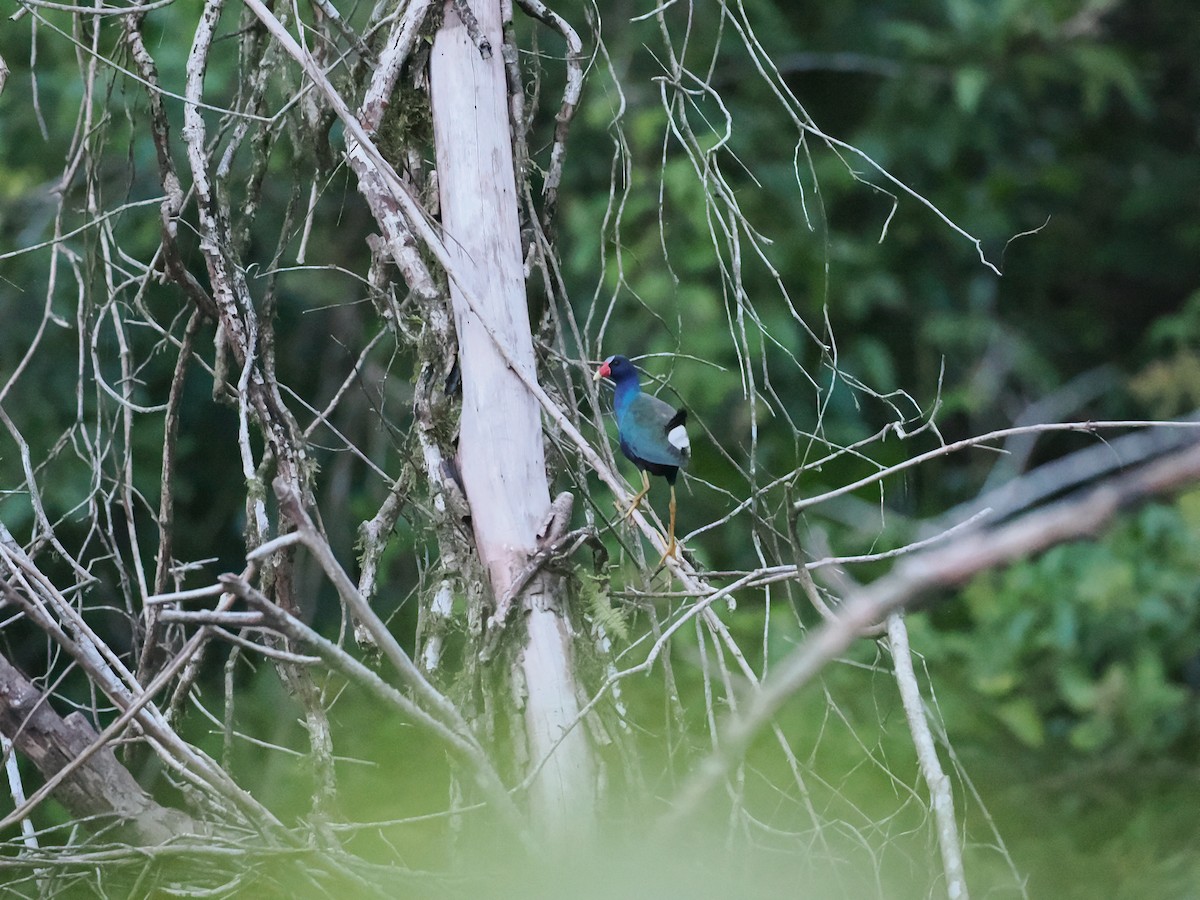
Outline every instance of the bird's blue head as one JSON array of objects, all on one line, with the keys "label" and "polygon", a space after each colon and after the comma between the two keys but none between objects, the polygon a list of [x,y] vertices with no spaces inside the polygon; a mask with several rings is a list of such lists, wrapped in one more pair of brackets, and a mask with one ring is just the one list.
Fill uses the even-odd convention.
[{"label": "bird's blue head", "polygon": [[594,377],[597,381],[601,377],[611,378],[615,384],[614,404],[619,416],[636,394],[640,393],[640,380],[636,369],[629,359],[620,355],[614,355],[606,359],[597,370]]},{"label": "bird's blue head", "polygon": [[639,384],[639,378],[636,369],[627,357],[619,355],[607,357],[596,372],[596,378],[606,377],[611,379],[619,385],[627,383]]}]

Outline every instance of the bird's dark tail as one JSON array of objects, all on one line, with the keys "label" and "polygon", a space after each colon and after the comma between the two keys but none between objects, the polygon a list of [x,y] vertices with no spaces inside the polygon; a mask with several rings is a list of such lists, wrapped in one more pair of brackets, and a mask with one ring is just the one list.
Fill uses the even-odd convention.
[{"label": "bird's dark tail", "polygon": [[[678,458],[678,464],[682,465],[686,464],[690,456],[690,444],[684,424],[687,416],[686,410],[681,408],[669,419],[664,428],[664,433],[671,450]],[[673,484],[673,475],[670,480]]]}]

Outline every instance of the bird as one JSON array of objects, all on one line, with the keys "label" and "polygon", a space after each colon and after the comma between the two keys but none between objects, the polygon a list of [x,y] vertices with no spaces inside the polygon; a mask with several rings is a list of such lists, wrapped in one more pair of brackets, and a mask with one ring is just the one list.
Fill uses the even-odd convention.
[{"label": "bird", "polygon": [[686,465],[690,456],[690,444],[685,425],[688,412],[682,408],[677,410],[658,398],[642,392],[638,372],[629,359],[620,354],[606,358],[593,375],[593,380],[608,378],[614,382],[614,408],[621,452],[641,470],[643,488],[634,497],[623,517],[630,516],[649,491],[651,474],[666,477],[671,489],[668,541],[663,560],[675,554],[676,544],[675,536],[676,508],[675,483],[680,468]]}]

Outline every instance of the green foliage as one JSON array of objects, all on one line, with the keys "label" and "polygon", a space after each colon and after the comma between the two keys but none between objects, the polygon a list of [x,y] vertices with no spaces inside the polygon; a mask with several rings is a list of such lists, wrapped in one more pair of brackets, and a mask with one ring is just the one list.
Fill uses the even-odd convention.
[{"label": "green foliage", "polygon": [[1200,733],[1197,704],[1200,618],[1200,493],[1192,492],[1173,506],[1153,505],[1122,522],[1096,542],[1060,545],[1035,560],[977,578],[962,592],[962,608],[939,611],[921,644],[933,671],[942,674],[957,702],[976,709],[965,732],[981,740],[997,739],[997,730],[1029,748],[1043,747],[1079,757],[1149,758],[1193,746]]},{"label": "green foliage", "polygon": [[[795,171],[793,140],[780,138],[784,118],[762,99],[760,78],[729,42],[713,77],[734,122],[730,144],[712,158],[730,178],[748,220],[775,242],[769,255],[804,319],[817,326],[827,311],[843,369],[876,390],[906,389],[925,406],[941,391],[943,433],[949,439],[1007,424],[1027,405],[1087,369],[1113,363],[1133,373],[1150,363],[1155,348],[1138,338],[1159,318],[1175,313],[1200,279],[1199,199],[1200,163],[1185,137],[1200,91],[1190,60],[1199,53],[1200,13],[1189,4],[1160,2],[1142,6],[1026,0],[989,4],[928,0],[905,6],[903,13],[852,4],[752,5],[766,49],[776,52],[788,83],[821,128],[856,145],[984,241],[984,251],[1005,270],[1001,279],[981,268],[970,246],[949,234],[926,209],[904,195],[884,239],[875,244],[891,203],[850,176],[841,160],[811,141],[812,173]],[[744,404],[729,332],[730,301],[721,288],[697,173],[669,133],[659,97],[633,91],[622,124],[633,163],[620,233],[604,229],[609,169],[611,104],[603,97],[581,111],[567,173],[571,199],[563,203],[567,272],[581,297],[593,291],[598,233],[608,261],[601,293],[617,297],[604,350],[675,351],[722,366],[724,373],[681,359],[670,378],[700,419],[710,415],[724,432],[745,439]],[[740,272],[764,326],[816,376],[818,363],[763,268],[747,257]],[[847,390],[825,409],[824,428],[840,439],[861,438],[891,416],[883,406]],[[796,421],[810,427],[821,400],[799,384],[785,386]],[[1099,419],[1129,413],[1130,395],[1116,390],[1078,412]],[[788,428],[767,426],[759,436],[765,458],[790,459]],[[605,33],[618,52],[624,40],[653,42],[657,25]],[[941,477],[935,481],[972,491],[988,460],[975,458],[965,479]],[[706,60],[712,36],[700,29],[690,39],[695,60]],[[936,493],[921,496],[922,511],[933,513],[953,499]],[[721,116],[696,100],[714,128],[700,143],[711,147]],[[867,165],[854,161],[863,178],[894,190]],[[819,481],[832,486],[845,472],[835,465]],[[697,470],[718,481],[725,475],[700,461]],[[1042,231],[1006,246],[1009,237],[1045,225]]]},{"label": "green foliage", "polygon": [[[1200,8],[1190,3],[928,0],[897,7],[836,1],[817,5],[750,3],[763,41],[818,126],[857,146],[976,235],[1005,275],[993,275],[922,206],[904,195],[883,239],[877,243],[891,200],[866,188],[814,139],[811,170],[796,172],[787,124],[762,101],[763,87],[750,62],[732,51],[720,57],[712,78],[735,121],[730,146],[717,155],[749,220],[776,243],[768,251],[801,314],[811,325],[829,317],[842,369],[880,391],[904,387],[923,405],[941,393],[941,434],[948,440],[1006,425],[1071,379],[1097,367],[1115,368],[1118,385],[1060,414],[1080,418],[1178,416],[1200,405],[1200,300],[1200,198],[1194,110],[1200,106]],[[1072,545],[977,582],[927,615],[910,616],[914,648],[925,655],[947,733],[1042,896],[1096,896],[1121,883],[1139,884],[1146,897],[1182,897],[1197,860],[1177,837],[1196,791],[1173,787],[1170,766],[1192,766],[1198,729],[1194,663],[1200,539],[1190,498],[1134,515],[1096,543]],[[629,91],[622,130],[634,164],[621,229],[606,228],[613,111],[593,77],[592,100],[576,121],[563,223],[566,273],[576,297],[592,296],[600,246],[606,265],[599,295],[616,306],[600,352],[678,352],[675,362],[648,361],[741,463],[749,440],[750,411],[735,369],[729,311],[693,169],[669,134],[657,93]],[[828,403],[798,377],[777,385],[799,427],[811,428],[823,408],[822,436],[847,442],[863,438],[889,417],[884,406],[829,379],[762,268],[743,258],[742,277],[765,325],[829,394]],[[975,453],[925,467],[883,494],[888,515],[932,516],[976,492],[995,458]],[[818,763],[862,760],[862,745],[830,737],[825,704],[796,698],[788,735],[824,735]],[[838,671],[829,690],[867,747],[885,702]],[[798,454],[790,428],[760,409],[757,460],[762,472],[786,472]],[[735,524],[691,547],[707,563],[751,565],[751,541]],[[622,41],[659,47],[653,24],[605,29],[609,50],[637,73],[638,57]],[[823,521],[841,551],[851,529],[867,550],[888,539],[877,518],[855,508],[851,528]],[[730,490],[737,477],[704,438],[695,441],[694,473]],[[730,509],[701,491],[682,490],[681,523],[706,522]],[[798,490],[813,493],[866,473],[848,462],[807,473]],[[866,808],[888,785],[871,783],[864,765],[841,788]],[[759,609],[743,602],[730,624],[749,645],[763,629]],[[696,70],[706,68],[714,37],[701,27],[690,32]],[[800,638],[786,622],[771,625],[770,640],[782,655]],[[911,450],[891,440],[870,452],[883,464]],[[883,739],[889,760],[904,759],[905,734]],[[699,689],[692,669],[675,666],[684,697]],[[1034,461],[1078,445],[1048,441]],[[1137,836],[1101,823],[1139,821]],[[886,186],[862,161],[854,160],[863,177]],[[1044,225],[1042,231],[1005,245],[1011,236]],[[768,364],[782,355],[767,345]]]},{"label": "green foliage", "polygon": [[[607,352],[679,354],[652,364],[714,437],[696,440],[693,472],[720,490],[681,484],[680,517],[685,529],[727,513],[755,424],[759,472],[785,473],[808,451],[781,415],[831,441],[856,442],[893,417],[886,404],[847,384],[851,377],[882,393],[903,387],[925,408],[940,394],[946,439],[1006,424],[1084,370],[1113,364],[1122,383],[1072,414],[1176,415],[1200,404],[1200,158],[1195,151],[1195,110],[1200,107],[1200,8],[1186,0],[1120,3],[1073,0],[921,0],[898,7],[841,0],[811,5],[747,0],[761,38],[819,127],[857,146],[982,239],[989,258],[1004,261],[1002,279],[979,267],[973,248],[903,194],[893,219],[888,183],[861,160],[846,162],[810,136],[811,168],[771,105],[751,61],[706,21],[691,31],[687,62],[711,75],[735,124],[728,144],[717,150],[722,112],[708,95],[690,98],[714,129],[697,137],[707,163],[722,168],[749,222],[773,242],[767,256],[789,293],[781,297],[768,267],[746,253],[741,274],[761,330],[748,341],[765,372],[792,356],[801,364],[769,387],[784,398],[775,415],[746,401],[731,335],[745,309],[730,294],[711,245],[717,223],[695,165],[671,134],[659,94],[658,24],[604,11],[606,46],[627,80],[622,130],[631,165],[610,199],[615,103],[596,62],[571,135],[559,225],[565,280],[580,309],[593,294],[615,306],[604,341]],[[1194,829],[1199,617],[1200,496],[1133,515],[1096,543],[1071,545],[978,581],[928,615],[910,618],[914,646],[925,656],[950,739],[985,795],[998,801],[1042,896],[1086,895],[1059,870],[1065,860],[1108,858],[1091,884],[1141,883],[1143,896],[1185,896],[1198,876],[1195,852],[1177,839]],[[911,745],[872,644],[862,641],[818,690],[796,698],[780,720],[816,772],[815,800],[859,809],[856,838],[894,815],[895,771],[911,770]],[[208,402],[204,375],[188,375],[177,492],[178,559],[220,556],[213,570],[240,567],[240,463],[232,451],[235,414]],[[354,690],[330,690],[346,756],[368,764],[341,763],[346,803],[379,820],[444,805],[446,771],[408,765],[431,754]],[[54,210],[47,193],[62,167],[63,144],[43,139],[26,69],[28,30],[0,28],[0,51],[14,70],[1,100],[0,231],[5,251],[38,243]],[[355,324],[328,306],[360,290],[324,273],[280,274],[279,365],[289,384],[306,389],[352,354]],[[6,398],[6,409],[36,446],[50,448],[76,421],[78,336],[69,322],[51,325],[26,379],[41,388],[37,403]],[[684,628],[673,644],[680,716],[644,738],[645,755],[669,772],[708,736],[701,666],[716,666],[716,652]],[[132,127],[145,105],[141,89],[114,77],[101,127],[126,156],[109,160],[102,189],[125,200],[158,195],[151,142]],[[7,377],[29,343],[48,282],[45,250],[0,261],[0,380]],[[323,176],[309,259],[364,270],[364,216],[347,184]],[[889,514],[934,515],[979,488],[988,456],[930,466],[884,497]],[[72,134],[81,90],[74,47],[43,29],[39,36],[39,114],[52,135]],[[285,755],[237,742],[234,771],[281,816],[303,816],[311,788]],[[281,687],[267,675],[238,682],[238,729],[302,752],[305,742]],[[767,615],[754,599],[723,615],[744,645],[779,659],[803,639],[802,617],[780,602]],[[346,515],[325,521],[339,552],[352,559],[353,525],[378,507],[357,473],[332,452],[320,455],[322,489],[344,495]],[[169,91],[181,90],[189,34],[174,23],[195,21],[199,0],[186,0],[150,14],[146,33]],[[387,408],[361,407],[342,424],[389,465],[402,456],[407,388]],[[379,601],[395,608],[420,577],[421,526],[404,519],[386,559]],[[70,515],[94,493],[87,468],[47,465],[43,494],[51,520]],[[742,517],[689,547],[712,565],[752,565],[754,544]],[[292,158],[284,140],[271,157],[261,219],[276,226],[290,195]],[[410,825],[354,838],[388,860],[397,845],[430,859],[441,825],[415,837]],[[156,217],[122,216],[112,222],[124,251],[147,260],[158,242]],[[581,580],[589,614],[625,642],[633,625],[595,580]],[[140,493],[154,507],[159,436],[147,428],[134,434]],[[630,678],[624,690],[638,723],[662,721],[661,681]],[[428,131],[427,111],[405,94],[394,106],[384,139]],[[791,309],[815,329],[828,317],[845,377],[832,375]],[[870,468],[854,460],[805,474],[804,492],[844,483]],[[876,518],[829,527],[839,550],[881,538]],[[543,113],[531,146],[544,150],[558,100],[553,65],[540,90]],[[747,791],[765,801],[787,777],[753,778],[781,761],[774,752],[756,756]],[[0,505],[5,523],[24,538],[33,526],[26,498],[9,496]],[[15,447],[0,446],[0,491],[23,479]],[[137,372],[148,395],[159,396],[171,368],[160,360]],[[214,101],[236,89],[231,66],[214,65],[207,77]],[[896,829],[922,834],[924,811],[916,804],[895,815]],[[893,440],[871,450],[876,462],[894,462],[911,449]],[[69,230],[87,222],[83,196],[71,196]],[[105,53],[119,45],[115,18],[100,25]],[[77,418],[92,425],[98,403],[84,391]],[[1039,802],[1047,778],[1065,780],[1053,803]],[[326,604],[316,623],[336,635],[335,604]],[[152,285],[144,302],[174,304],[179,297]],[[82,256],[94,234],[85,231],[67,243]],[[217,735],[189,734],[218,757]],[[265,266],[273,250],[256,246],[247,258]],[[1095,800],[1102,789],[1123,795],[1118,805]],[[1006,246],[1012,235],[1044,224],[1046,229]],[[167,100],[177,139],[181,106]],[[605,218],[623,201],[620,229]],[[1112,809],[1130,829],[1114,836]],[[227,13],[222,41],[239,26]]]},{"label": "green foliage", "polygon": [[1160,352],[1130,379],[1130,390],[1133,396],[1146,406],[1154,416],[1173,417],[1188,413],[1200,406],[1200,291],[1191,295],[1179,313],[1159,319],[1150,330],[1149,341]]},{"label": "green foliage", "polygon": [[630,639],[630,632],[628,616],[623,610],[614,606],[608,593],[606,581],[582,571],[579,576],[579,587],[580,595],[592,620],[612,635],[627,643]]}]

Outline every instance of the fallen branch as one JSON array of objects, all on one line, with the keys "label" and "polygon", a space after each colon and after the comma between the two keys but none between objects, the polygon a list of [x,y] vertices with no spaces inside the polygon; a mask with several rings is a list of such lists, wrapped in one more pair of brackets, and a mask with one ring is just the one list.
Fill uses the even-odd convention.
[{"label": "fallen branch", "polygon": [[[155,845],[183,835],[206,835],[210,830],[182,811],[159,805],[137,782],[97,734],[83,714],[77,711],[64,718],[52,708],[44,692],[0,655],[0,729],[18,751],[36,766],[48,784],[60,777],[52,795],[76,818],[103,817],[100,824],[108,824],[114,817],[123,824],[126,836],[139,845]],[[31,809],[39,799],[37,793],[21,806]],[[23,817],[12,813],[6,820]]]}]

